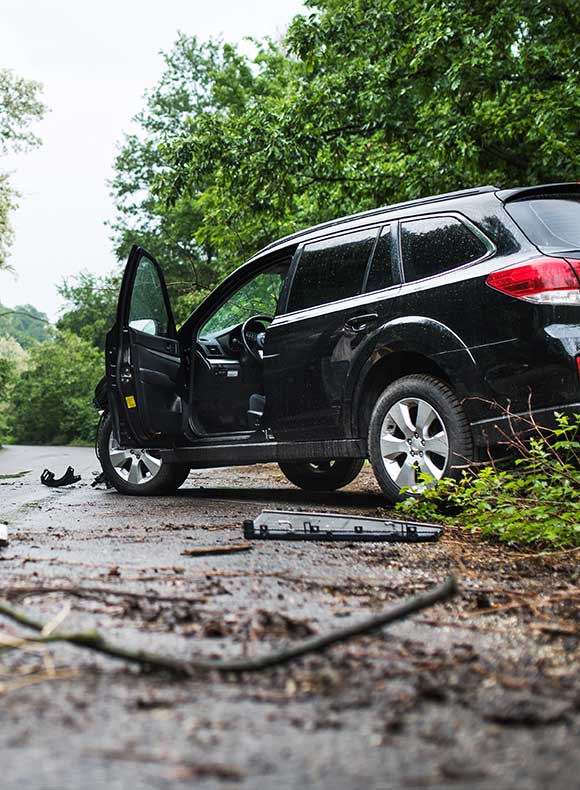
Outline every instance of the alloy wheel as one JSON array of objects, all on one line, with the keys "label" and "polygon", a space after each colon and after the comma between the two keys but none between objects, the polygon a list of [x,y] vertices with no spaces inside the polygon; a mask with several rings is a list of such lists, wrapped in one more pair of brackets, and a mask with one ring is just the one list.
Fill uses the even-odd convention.
[{"label": "alloy wheel", "polygon": [[161,459],[154,456],[151,451],[142,449],[121,449],[111,432],[109,443],[109,458],[116,474],[127,482],[136,485],[141,485],[154,479],[161,469],[162,463]]},{"label": "alloy wheel", "polygon": [[433,406],[423,399],[411,397],[399,400],[390,407],[382,423],[380,438],[381,453],[387,474],[399,488],[408,487],[419,490],[425,486],[418,481],[418,473],[424,473],[438,481],[442,476],[449,460],[449,438],[444,424],[440,416]]}]

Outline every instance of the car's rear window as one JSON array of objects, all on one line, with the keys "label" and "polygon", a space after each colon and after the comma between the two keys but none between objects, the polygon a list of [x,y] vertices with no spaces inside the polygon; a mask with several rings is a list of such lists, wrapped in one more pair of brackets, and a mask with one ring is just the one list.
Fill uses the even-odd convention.
[{"label": "car's rear window", "polygon": [[580,249],[580,195],[563,195],[545,196],[534,199],[523,200],[508,204],[506,208],[508,212],[519,225],[530,240],[543,251],[567,251]]},{"label": "car's rear window", "polygon": [[406,282],[414,281],[447,271],[474,261],[484,256],[488,251],[484,243],[457,218],[446,216],[439,216],[401,222],[401,246],[405,278]]}]

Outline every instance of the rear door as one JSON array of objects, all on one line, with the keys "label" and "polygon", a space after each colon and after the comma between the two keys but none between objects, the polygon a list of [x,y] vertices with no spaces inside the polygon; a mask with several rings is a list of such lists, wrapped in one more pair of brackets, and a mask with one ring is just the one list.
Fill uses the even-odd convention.
[{"label": "rear door", "polygon": [[376,326],[379,317],[375,297],[365,290],[374,291],[390,287],[394,281],[386,263],[380,272],[370,261],[389,258],[392,242],[389,228],[372,227],[353,231],[305,244],[298,250],[283,314],[277,316],[267,331],[264,353],[266,396],[266,421],[277,439],[302,441],[345,437],[347,408],[345,401],[346,385],[355,361],[364,350],[365,342]]},{"label": "rear door", "polygon": [[140,247],[134,246],[131,251],[122,282],[117,311],[116,323],[107,336],[106,359],[109,404],[116,438],[124,446],[160,446],[172,444],[172,439],[182,433],[184,421],[183,409],[184,395],[182,388],[182,359],[173,316],[162,271],[153,257]]}]

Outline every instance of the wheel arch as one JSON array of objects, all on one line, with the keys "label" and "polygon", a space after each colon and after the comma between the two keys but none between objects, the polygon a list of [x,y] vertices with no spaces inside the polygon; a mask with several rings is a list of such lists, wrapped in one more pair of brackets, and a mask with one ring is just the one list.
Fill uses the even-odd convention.
[{"label": "wheel arch", "polygon": [[431,359],[419,353],[394,352],[381,358],[368,372],[360,386],[352,409],[353,427],[355,435],[366,436],[373,407],[383,390],[390,384],[403,376],[413,374],[430,374],[440,379],[453,388],[453,385],[445,371]]},{"label": "wheel arch", "polygon": [[380,394],[389,384],[405,375],[416,374],[429,374],[445,382],[455,393],[460,400],[468,396],[479,376],[473,354],[457,334],[440,322],[423,316],[406,316],[392,321],[382,327],[377,334],[371,350],[353,386],[351,398],[350,428],[353,436],[366,436],[372,410]]}]

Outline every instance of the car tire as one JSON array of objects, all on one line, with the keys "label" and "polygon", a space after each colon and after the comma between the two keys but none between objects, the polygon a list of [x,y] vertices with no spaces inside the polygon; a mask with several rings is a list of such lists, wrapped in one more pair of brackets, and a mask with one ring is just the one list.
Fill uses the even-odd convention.
[{"label": "car tire", "polygon": [[418,477],[419,470],[428,473],[436,480],[444,477],[459,478],[462,472],[473,460],[473,443],[470,427],[461,403],[447,384],[431,375],[414,374],[402,377],[388,386],[376,402],[370,421],[368,435],[369,456],[377,481],[389,501],[395,503],[415,494],[420,495],[425,486]]},{"label": "car tire", "polygon": [[124,494],[142,496],[163,495],[173,493],[184,483],[190,472],[190,466],[178,464],[168,464],[162,461],[155,450],[124,450],[118,447],[112,432],[112,421],[109,414],[100,423],[97,439],[97,450],[102,469],[108,482],[118,491]]},{"label": "car tire", "polygon": [[355,458],[325,460],[308,462],[280,462],[279,467],[288,480],[298,487],[310,491],[332,491],[346,486],[356,478],[362,469],[365,459]]}]

